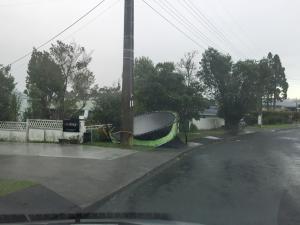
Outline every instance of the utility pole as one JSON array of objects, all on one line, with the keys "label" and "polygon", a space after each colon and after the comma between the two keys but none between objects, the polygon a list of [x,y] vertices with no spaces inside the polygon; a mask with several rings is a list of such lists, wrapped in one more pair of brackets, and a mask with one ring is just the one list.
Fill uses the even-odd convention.
[{"label": "utility pole", "polygon": [[124,35],[123,62],[122,85],[122,103],[121,108],[122,106],[121,113],[121,145],[127,146],[132,144],[133,130],[133,77],[134,55],[134,0],[125,0],[124,15]]}]

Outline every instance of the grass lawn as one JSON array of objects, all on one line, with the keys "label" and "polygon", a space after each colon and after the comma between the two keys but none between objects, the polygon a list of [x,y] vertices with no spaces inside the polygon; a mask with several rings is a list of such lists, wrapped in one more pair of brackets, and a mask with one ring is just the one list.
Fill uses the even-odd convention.
[{"label": "grass lawn", "polygon": [[264,129],[283,129],[294,128],[298,126],[298,124],[274,124],[270,125],[264,125],[260,127],[257,125],[253,126],[249,126],[249,128]]},{"label": "grass lawn", "polygon": [[[206,130],[202,130],[195,132],[189,132],[188,135],[188,141],[191,141],[196,140],[203,137],[210,136],[220,137],[224,135],[225,134],[225,130],[221,128],[220,129]],[[179,133],[179,137],[183,142],[185,141],[185,137],[184,133]]]},{"label": "grass lawn", "polygon": [[30,181],[20,180],[14,180],[0,179],[0,197],[1,197],[14,192],[25,189],[26,188],[31,187],[38,184],[35,183]]}]

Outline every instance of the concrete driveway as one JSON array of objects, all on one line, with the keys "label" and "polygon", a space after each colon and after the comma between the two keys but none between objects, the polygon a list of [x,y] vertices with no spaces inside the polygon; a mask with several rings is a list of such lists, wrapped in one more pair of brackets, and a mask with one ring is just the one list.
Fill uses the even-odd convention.
[{"label": "concrete driveway", "polygon": [[[143,152],[123,149],[95,147],[76,145],[43,144],[33,143],[6,143],[2,142],[0,145],[0,179],[30,180],[38,183],[49,189],[70,202],[71,204],[84,208],[100,200],[106,196],[127,185],[177,155],[179,151],[149,151]],[[39,198],[37,194],[33,198]]]},{"label": "concrete driveway", "polygon": [[59,158],[63,158],[86,159],[111,160],[112,160],[136,153],[136,151],[123,149],[122,150],[114,148],[105,148],[89,146],[75,145],[67,145],[51,144],[29,143],[6,143],[2,142],[4,143],[0,143],[0,155],[8,155],[31,156],[50,157]]}]

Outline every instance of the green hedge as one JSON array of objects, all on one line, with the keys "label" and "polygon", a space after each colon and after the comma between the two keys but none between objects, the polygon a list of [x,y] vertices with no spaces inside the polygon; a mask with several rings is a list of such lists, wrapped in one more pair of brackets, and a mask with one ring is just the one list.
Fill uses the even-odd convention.
[{"label": "green hedge", "polygon": [[274,124],[285,124],[292,123],[293,121],[293,113],[291,112],[282,112],[270,111],[268,112],[263,112],[263,124],[267,125]]},{"label": "green hedge", "polygon": [[[264,125],[281,124],[289,124],[297,122],[300,122],[300,112],[282,111],[265,111],[267,112],[263,112],[263,123]],[[247,125],[253,125],[257,124],[257,120],[258,114],[256,113],[249,113],[251,114],[247,114],[244,118]]]}]

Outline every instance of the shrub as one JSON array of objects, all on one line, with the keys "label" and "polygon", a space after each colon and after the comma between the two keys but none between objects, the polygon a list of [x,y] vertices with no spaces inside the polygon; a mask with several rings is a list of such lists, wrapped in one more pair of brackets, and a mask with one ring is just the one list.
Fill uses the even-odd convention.
[{"label": "shrub", "polygon": [[272,124],[281,124],[292,123],[293,121],[293,112],[283,112],[270,111],[266,112],[263,112],[263,124],[267,125]]},{"label": "shrub", "polygon": [[244,121],[245,121],[247,125],[256,125],[257,123],[258,118],[258,114],[256,113],[250,113],[244,116]]},{"label": "shrub", "polygon": [[300,122],[300,112],[293,112],[293,121],[296,122]]},{"label": "shrub", "polygon": [[189,131],[192,132],[197,132],[198,130],[197,126],[195,124],[191,123],[190,126]]}]

